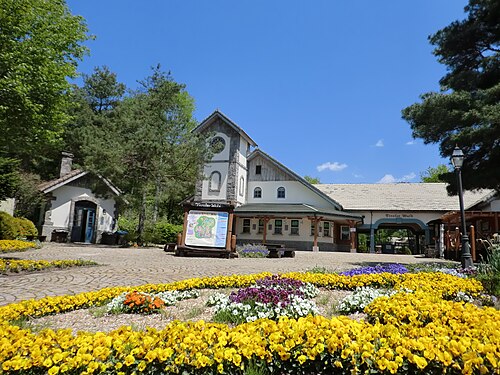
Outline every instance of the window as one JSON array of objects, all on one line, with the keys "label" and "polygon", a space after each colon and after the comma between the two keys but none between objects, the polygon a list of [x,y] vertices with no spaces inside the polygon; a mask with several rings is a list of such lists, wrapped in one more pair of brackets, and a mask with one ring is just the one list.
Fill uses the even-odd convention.
[{"label": "window", "polygon": [[256,187],[254,190],[254,198],[261,198],[262,196],[262,189],[260,187]]},{"label": "window", "polygon": [[309,235],[313,236],[315,235],[315,231],[316,223],[317,222],[313,221],[311,223],[311,234]]},{"label": "window", "polygon": [[324,223],[323,221],[323,236],[326,237],[330,237],[330,222],[325,221]]},{"label": "window", "polygon": [[299,220],[291,220],[291,228],[290,235],[299,235]]},{"label": "window", "polygon": [[221,176],[220,172],[215,171],[211,173],[209,183],[209,191],[215,192],[219,192],[221,187]]},{"label": "window", "polygon": [[250,233],[250,228],[251,220],[249,219],[243,219],[243,224],[242,233]]},{"label": "window", "polygon": [[285,198],[285,188],[283,187],[279,187],[277,190],[277,198]]},{"label": "window", "polygon": [[263,233],[264,229],[264,219],[259,219],[258,228],[258,232],[259,234]]},{"label": "window", "polygon": [[214,154],[218,154],[224,150],[225,146],[225,141],[222,137],[218,136],[216,136],[211,140],[210,145],[211,149]]},{"label": "window", "polygon": [[282,234],[282,220],[280,219],[276,219],[275,221],[274,230],[274,234]]},{"label": "window", "polygon": [[350,238],[350,230],[349,226],[341,226],[340,229],[340,240],[349,240]]},{"label": "window", "polygon": [[245,182],[244,177],[240,177],[239,194],[240,196],[244,196],[244,192],[245,190],[244,186]]},{"label": "window", "polygon": [[255,174],[257,175],[261,175],[262,171],[262,166],[260,165],[256,165]]}]

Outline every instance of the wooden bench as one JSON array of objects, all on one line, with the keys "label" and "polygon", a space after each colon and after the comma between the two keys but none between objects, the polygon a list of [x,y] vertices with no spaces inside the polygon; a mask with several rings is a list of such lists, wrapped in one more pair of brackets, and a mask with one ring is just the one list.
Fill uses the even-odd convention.
[{"label": "wooden bench", "polygon": [[284,257],[289,258],[294,258],[295,256],[295,249],[291,248],[287,248],[286,249],[284,245],[266,245],[267,248],[269,252],[267,258],[280,258]]}]

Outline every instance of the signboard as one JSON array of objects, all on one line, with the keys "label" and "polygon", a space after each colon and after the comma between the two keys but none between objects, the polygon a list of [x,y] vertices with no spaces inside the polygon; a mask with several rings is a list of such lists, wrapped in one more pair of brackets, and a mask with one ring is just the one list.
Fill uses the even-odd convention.
[{"label": "signboard", "polygon": [[190,210],[188,214],[185,239],[185,244],[189,246],[195,246],[212,247],[225,248],[228,228],[228,218],[229,214],[227,212]]}]

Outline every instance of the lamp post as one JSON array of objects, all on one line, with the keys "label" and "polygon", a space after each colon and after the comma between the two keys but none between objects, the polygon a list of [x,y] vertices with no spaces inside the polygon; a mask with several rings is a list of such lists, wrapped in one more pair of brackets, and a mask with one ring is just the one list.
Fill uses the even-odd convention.
[{"label": "lamp post", "polygon": [[467,232],[465,216],[463,198],[462,180],[461,175],[461,170],[463,163],[464,159],[464,155],[461,149],[456,146],[453,152],[452,156],[451,161],[455,169],[457,176],[458,186],[458,190],[460,209],[462,229],[461,244],[462,249],[461,254],[461,264],[463,269],[467,269],[473,267],[472,256],[471,258],[469,239]]}]

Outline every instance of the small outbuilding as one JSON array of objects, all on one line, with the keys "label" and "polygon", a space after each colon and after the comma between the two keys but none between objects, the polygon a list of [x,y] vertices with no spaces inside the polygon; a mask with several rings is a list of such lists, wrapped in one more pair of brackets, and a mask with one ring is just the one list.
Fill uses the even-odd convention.
[{"label": "small outbuilding", "polygon": [[38,224],[39,233],[50,241],[65,242],[100,243],[103,233],[115,231],[117,216],[117,199],[121,194],[120,190],[105,178],[80,169],[72,170],[72,162],[73,154],[63,153],[59,178],[42,183],[38,189],[45,194],[46,199],[41,208]]}]

